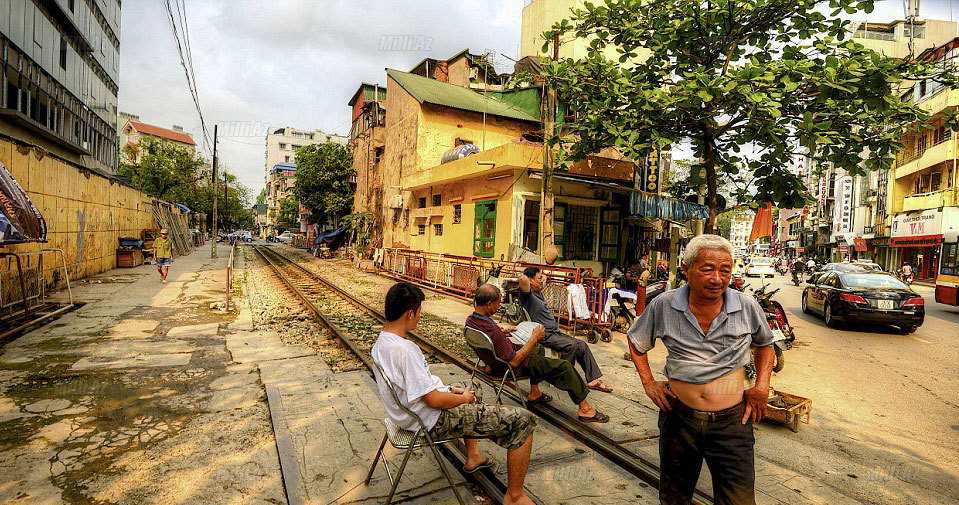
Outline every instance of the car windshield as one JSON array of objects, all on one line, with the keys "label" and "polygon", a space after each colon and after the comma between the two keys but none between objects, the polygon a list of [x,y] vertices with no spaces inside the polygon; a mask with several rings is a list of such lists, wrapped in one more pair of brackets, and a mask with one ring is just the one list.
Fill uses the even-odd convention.
[{"label": "car windshield", "polygon": [[857,289],[864,288],[887,289],[885,288],[900,289],[909,289],[906,285],[894,277],[886,274],[859,273],[855,274],[844,274],[839,276],[843,285],[847,287]]}]

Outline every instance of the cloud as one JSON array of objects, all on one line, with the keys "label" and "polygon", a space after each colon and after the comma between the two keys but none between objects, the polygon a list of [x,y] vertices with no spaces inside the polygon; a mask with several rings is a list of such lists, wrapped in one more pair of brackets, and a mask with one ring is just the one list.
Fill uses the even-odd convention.
[{"label": "cloud", "polygon": [[[287,0],[268,3],[256,0],[187,0],[186,4],[195,73],[201,106],[212,136],[213,123],[228,124],[235,133],[238,122],[261,127],[257,136],[222,138],[218,148],[223,163],[256,193],[263,186],[264,160],[264,136],[266,125],[273,128],[290,126],[346,135],[349,131],[351,110],[346,104],[361,81],[385,83],[385,67],[407,70],[425,57],[446,58],[469,46],[475,53],[488,49],[517,57],[522,3],[514,0],[478,1],[394,1],[358,2],[342,0]],[[200,122],[188,91],[163,2],[124,2],[122,11],[119,110],[139,114],[142,120],[159,126],[182,125],[200,141]],[[429,51],[379,51],[383,35],[409,35],[429,38]]]},{"label": "cloud", "polygon": [[[199,98],[211,135],[213,124],[230,125],[233,132],[238,124],[263,127],[259,135],[221,139],[218,149],[223,163],[256,193],[263,186],[265,125],[275,128],[289,126],[346,135],[350,130],[350,110],[347,103],[361,81],[385,84],[385,67],[408,70],[425,57],[446,58],[467,47],[476,53],[488,49],[516,58],[518,54],[522,2],[518,0],[377,0],[369,3],[346,0],[185,0]],[[141,120],[161,126],[182,125],[199,141],[200,123],[192,103],[162,1],[127,1],[122,5],[119,110],[140,114]],[[380,51],[380,38],[385,35],[409,35],[429,38],[429,51]],[[886,21],[903,17],[899,0],[880,1],[869,21]],[[924,18],[950,19],[950,0],[927,0],[923,5]]]}]

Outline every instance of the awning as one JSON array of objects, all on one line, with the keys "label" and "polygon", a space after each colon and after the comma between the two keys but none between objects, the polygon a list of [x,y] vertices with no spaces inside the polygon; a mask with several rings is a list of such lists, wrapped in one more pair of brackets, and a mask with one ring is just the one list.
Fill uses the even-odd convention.
[{"label": "awning", "polygon": [[938,235],[915,236],[899,237],[894,237],[890,238],[890,247],[930,247],[938,245],[942,243],[943,235]]},{"label": "awning", "polygon": [[3,164],[0,162],[0,245],[28,242],[46,242],[47,228],[44,218],[23,189]]},{"label": "awning", "polygon": [[708,218],[710,209],[706,206],[678,200],[637,190],[631,190],[629,214],[646,218],[663,219],[680,222],[686,222],[692,220],[703,220]]}]

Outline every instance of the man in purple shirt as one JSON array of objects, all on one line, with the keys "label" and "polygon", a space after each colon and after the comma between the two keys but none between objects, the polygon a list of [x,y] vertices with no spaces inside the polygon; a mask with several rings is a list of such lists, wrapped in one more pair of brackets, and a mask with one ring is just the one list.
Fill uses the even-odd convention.
[{"label": "man in purple shirt", "polygon": [[[539,382],[545,381],[566,392],[574,404],[578,405],[578,417],[582,422],[608,423],[609,417],[591,406],[586,400],[589,390],[586,383],[569,361],[545,357],[544,348],[539,343],[545,336],[544,326],[540,325],[534,330],[530,339],[526,344],[521,346],[512,342],[507,331],[513,331],[514,327],[502,328],[489,317],[496,313],[501,303],[501,293],[497,287],[489,284],[484,284],[477,289],[474,298],[475,312],[466,319],[466,326],[481,331],[490,337],[494,347],[495,357],[510,364],[518,374],[529,376],[531,385],[528,400],[530,404],[546,403],[552,400],[550,396],[540,390],[538,386]],[[500,375],[505,372],[505,366],[500,363],[486,350],[475,349],[481,360],[491,368],[491,374]]]}]

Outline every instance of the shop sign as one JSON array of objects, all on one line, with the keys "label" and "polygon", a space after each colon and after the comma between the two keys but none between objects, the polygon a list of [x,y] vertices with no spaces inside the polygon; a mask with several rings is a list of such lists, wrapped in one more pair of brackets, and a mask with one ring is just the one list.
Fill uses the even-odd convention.
[{"label": "shop sign", "polygon": [[848,246],[840,246],[839,249],[840,254],[847,254],[848,252]]},{"label": "shop sign", "polygon": [[804,247],[801,247],[797,248],[797,250],[798,253],[803,253],[805,252],[805,248]]},{"label": "shop sign", "polygon": [[849,176],[843,176],[836,181],[836,186],[837,200],[834,211],[833,222],[833,232],[836,234],[843,234],[852,232],[853,212],[852,208],[853,192],[853,178]]},{"label": "shop sign", "polygon": [[854,245],[855,251],[860,252],[865,252],[867,249],[867,244],[865,240],[866,239],[859,238],[855,238],[854,241]]},{"label": "shop sign", "polygon": [[819,204],[820,212],[823,213],[826,208],[826,202],[828,190],[828,184],[827,179],[829,178],[824,175],[820,178],[819,193]]},{"label": "shop sign", "polygon": [[941,235],[943,214],[939,209],[929,209],[919,212],[914,212],[899,214],[894,216],[891,235],[893,238],[900,237],[911,237],[933,235]]}]

